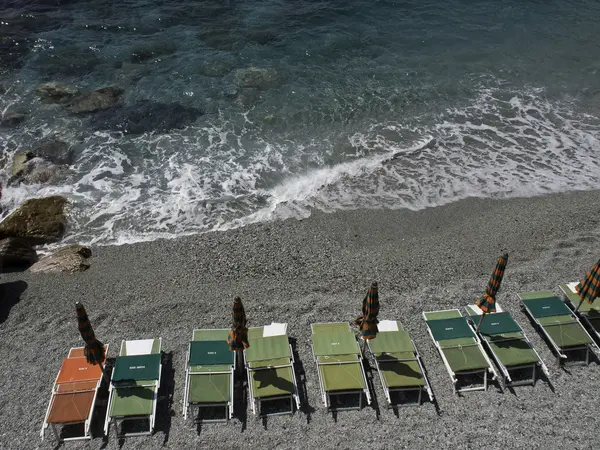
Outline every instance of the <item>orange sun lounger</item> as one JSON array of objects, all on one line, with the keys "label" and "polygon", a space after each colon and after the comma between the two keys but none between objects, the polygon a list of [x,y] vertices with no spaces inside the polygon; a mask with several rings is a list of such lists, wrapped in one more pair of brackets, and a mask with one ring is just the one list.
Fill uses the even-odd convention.
[{"label": "orange sun lounger", "polygon": [[[102,379],[102,371],[99,365],[92,365],[87,362],[82,347],[70,349],[67,359],[64,359],[55,381],[43,426],[40,434],[43,440],[47,427],[51,427],[58,442],[70,440],[91,439],[90,426],[97,395]],[[73,424],[83,424],[83,435],[61,439],[57,426],[75,425]],[[109,351],[106,345],[105,352]]]}]

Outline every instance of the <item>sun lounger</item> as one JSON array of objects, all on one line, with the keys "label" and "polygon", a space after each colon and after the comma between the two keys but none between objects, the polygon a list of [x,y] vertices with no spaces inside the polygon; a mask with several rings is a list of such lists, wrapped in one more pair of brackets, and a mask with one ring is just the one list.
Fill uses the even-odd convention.
[{"label": "sun lounger", "polygon": [[225,419],[198,419],[203,422],[220,422],[229,420],[233,415],[235,355],[230,349],[226,341],[228,334],[228,329],[205,330],[201,329],[195,329],[192,335],[192,340],[189,344],[186,361],[186,376],[185,381],[183,414],[185,420],[190,409],[198,408],[198,414],[202,408],[225,407]]},{"label": "sun lounger", "polygon": [[[162,338],[153,339],[122,341],[120,353],[115,362],[109,391],[108,408],[104,430],[107,435],[110,425],[114,425],[115,431],[115,438],[131,436],[149,435],[154,432],[158,391],[160,384],[162,368],[161,359]],[[148,421],[147,430],[135,432],[119,432],[119,427],[122,423],[131,421]]]},{"label": "sun lounger", "polygon": [[[583,302],[577,311],[577,314],[584,324],[586,324],[593,333],[597,339],[600,339],[600,300],[597,300],[590,304],[586,301]],[[579,305],[581,300],[575,289],[578,282],[574,282],[559,286],[564,295],[565,301],[574,311]]]},{"label": "sun lounger", "polygon": [[[486,390],[488,382],[488,372],[493,375],[493,379],[497,379],[498,375],[491,361],[485,352],[478,337],[458,309],[424,312],[422,313],[428,327],[428,331],[436,347],[453,382],[454,393],[478,390]],[[483,383],[472,383],[473,376],[478,376],[483,379]],[[460,383],[471,381],[468,385],[460,386]]]},{"label": "sun lounger", "polygon": [[376,338],[367,341],[368,348],[375,360],[379,376],[389,405],[392,405],[391,393],[413,391],[418,393],[418,404],[421,404],[423,390],[427,393],[431,402],[434,397],[423,367],[420,355],[410,336],[400,322],[383,320],[378,323],[379,332]]},{"label": "sun lounger", "polygon": [[[335,411],[362,408],[362,397],[364,393],[369,405],[371,401],[371,396],[369,391],[364,368],[362,353],[355,336],[347,322],[341,323],[320,323],[311,325],[312,333],[312,350],[317,366],[322,400],[328,411]],[[332,396],[337,399],[341,396],[358,395],[359,399],[358,407],[332,406]]]},{"label": "sun lounger", "polygon": [[[501,370],[503,386],[534,385],[536,380],[536,368],[539,367],[547,377],[550,373],[543,361],[519,325],[508,312],[503,312],[496,302],[496,312],[486,314],[479,329],[478,333],[497,365]],[[471,325],[473,330],[477,330],[483,312],[477,305],[468,305],[466,309],[468,314],[472,319]],[[521,372],[531,371],[531,377],[517,377]]]},{"label": "sun lounger", "polygon": [[[63,362],[55,380],[41,433],[42,440],[44,438],[45,430],[50,426],[58,442],[74,440],[91,439],[90,428],[98,391],[102,380],[102,371],[100,366],[87,363],[83,347],[70,349],[68,356]],[[80,435],[61,439],[57,426],[77,425],[75,424],[82,424],[84,432]],[[108,345],[105,345],[105,352],[108,352]]]},{"label": "sun lounger", "polygon": [[[563,361],[567,364],[588,364],[590,349],[595,346],[594,341],[579,320],[560,298],[549,291],[539,291],[518,294],[525,312],[544,335],[556,353],[558,365]],[[568,353],[585,352],[585,361],[568,361]]]},{"label": "sun lounger", "polygon": [[[269,326],[249,328],[248,333],[249,347],[244,350],[244,360],[248,378],[250,402],[253,413],[258,413],[262,416],[270,415],[293,414],[295,405],[299,410],[300,404],[295,373],[293,352],[287,334],[287,324],[273,324]],[[289,398],[289,410],[269,412],[265,411],[262,404],[266,402],[273,402]]]}]

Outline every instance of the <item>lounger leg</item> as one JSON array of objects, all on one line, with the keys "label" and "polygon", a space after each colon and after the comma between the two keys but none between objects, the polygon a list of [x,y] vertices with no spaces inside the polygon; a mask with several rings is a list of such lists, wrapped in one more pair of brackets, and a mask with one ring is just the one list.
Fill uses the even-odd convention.
[{"label": "lounger leg", "polygon": [[533,366],[532,383],[535,387],[536,377],[536,368],[537,364],[534,364]]},{"label": "lounger leg", "polygon": [[58,443],[62,442],[61,441],[60,437],[56,428],[56,425],[54,423],[50,425],[52,426],[51,427],[53,432]]},{"label": "lounger leg", "polygon": [[422,399],[422,397],[423,389],[419,389],[419,391],[418,404],[421,405]]},{"label": "lounger leg", "polygon": [[361,391],[359,399],[359,410],[362,410],[362,400],[363,394]]}]

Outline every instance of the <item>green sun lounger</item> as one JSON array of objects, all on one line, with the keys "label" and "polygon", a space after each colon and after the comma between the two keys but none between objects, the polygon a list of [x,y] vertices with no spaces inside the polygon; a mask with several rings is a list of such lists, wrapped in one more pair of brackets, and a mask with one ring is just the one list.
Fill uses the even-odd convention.
[{"label": "green sun lounger", "polygon": [[190,410],[194,413],[194,408],[198,409],[197,417],[203,408],[223,407],[225,411],[225,419],[209,419],[197,418],[201,422],[219,422],[228,421],[233,415],[235,355],[226,341],[229,329],[194,329],[192,335],[192,339],[189,344],[186,361],[186,376],[185,380],[183,413],[185,421]]},{"label": "green sun lounger", "polygon": [[433,393],[423,367],[420,355],[412,339],[400,322],[383,320],[378,323],[379,331],[375,339],[367,341],[368,348],[375,360],[381,383],[389,406],[393,405],[391,396],[392,392],[400,392],[413,391],[418,392],[418,404],[421,404],[423,391],[428,394],[430,401],[434,399]]},{"label": "green sun lounger", "polygon": [[[485,352],[480,340],[458,309],[424,312],[422,313],[428,327],[428,331],[442,359],[453,384],[454,393],[478,390],[487,390],[488,380],[488,372],[493,375],[493,379],[497,379],[498,375],[491,361]],[[479,376],[484,382],[476,383],[470,382],[461,387],[461,383],[471,380],[475,376]]]},{"label": "green sun lounger", "polygon": [[[578,316],[588,327],[593,333],[597,340],[600,340],[600,300],[597,300],[590,304],[586,301],[583,302],[576,313]],[[580,303],[580,296],[575,292],[575,287],[579,282],[574,282],[558,286],[564,294],[565,301],[574,311]]]},{"label": "green sun lounger", "polygon": [[[504,386],[534,385],[536,380],[536,370],[538,366],[548,378],[550,372],[520,326],[508,312],[503,312],[500,305],[496,303],[497,312],[485,314],[478,333],[495,362],[500,369],[502,376],[502,382]],[[470,324],[473,330],[476,331],[481,319],[483,311],[475,305],[467,305],[466,310],[472,320]],[[531,377],[513,379],[517,374],[531,369]]]},{"label": "green sun lounger", "polygon": [[[316,361],[321,393],[323,402],[328,411],[335,411],[362,408],[362,397],[364,393],[369,405],[371,401],[371,397],[367,382],[363,364],[363,359],[361,351],[355,336],[347,322],[340,323],[320,323],[311,325],[312,333],[312,347],[313,355]],[[358,407],[332,406],[332,397],[358,395],[359,399]]]},{"label": "green sun lounger", "polygon": [[[254,414],[258,412],[260,416],[289,414],[294,414],[294,403],[297,409],[301,408],[300,404],[294,367],[294,357],[287,333],[287,324],[273,324],[269,326],[250,328],[248,332],[249,347],[244,350],[244,359],[249,385],[249,394],[251,407]],[[268,412],[263,409],[262,403],[279,401],[289,399],[290,408],[283,411],[279,410]]]},{"label": "green sun lounger", "polygon": [[[158,391],[160,384],[162,368],[161,359],[162,338],[153,339],[122,341],[119,355],[116,359],[112,374],[109,391],[108,408],[104,430],[107,435],[111,424],[115,426],[115,438],[131,436],[149,435],[154,432]],[[119,425],[126,421],[148,421],[148,431],[124,433],[119,434]]]},{"label": "green sun lounger", "polygon": [[[561,299],[549,291],[538,291],[518,294],[525,312],[544,335],[557,355],[557,362],[560,366],[561,361],[567,364],[589,364],[589,357],[590,349],[596,347],[593,340],[576,316]],[[585,351],[585,361],[580,361],[569,360],[568,354]]]}]

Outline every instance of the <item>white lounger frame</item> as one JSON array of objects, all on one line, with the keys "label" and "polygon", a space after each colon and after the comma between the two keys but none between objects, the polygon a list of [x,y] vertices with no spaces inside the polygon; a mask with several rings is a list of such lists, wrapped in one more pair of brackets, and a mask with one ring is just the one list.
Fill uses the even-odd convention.
[{"label": "white lounger frame", "polygon": [[[544,374],[549,378],[549,371],[543,360],[521,327],[522,339],[528,343],[538,358],[538,362],[512,366],[506,366],[497,355],[487,339],[476,331],[478,324],[469,322],[472,329],[481,338],[502,374],[501,378],[501,382],[504,388],[508,387],[526,385],[535,385],[536,377],[536,369],[538,365]],[[513,381],[510,372],[525,369],[532,369],[532,374],[531,378],[523,380]],[[484,312],[475,305],[467,305],[466,309],[475,312],[479,316]],[[497,302],[496,305],[496,313],[504,312]],[[505,341],[518,340],[513,338],[507,338]],[[486,313],[490,315],[495,313]],[[504,340],[498,340],[501,342]]]},{"label": "white lounger frame", "polygon": [[[162,375],[162,361],[159,366],[159,379],[151,385],[142,385],[136,387],[154,387],[153,400],[153,406],[151,415],[147,415],[120,417],[110,417],[110,411],[113,395],[117,388],[115,388],[111,382],[109,390],[109,396],[105,423],[104,428],[104,433],[108,436],[111,423],[115,429],[115,439],[118,443],[119,438],[138,436],[152,435],[154,431],[158,396]],[[149,424],[149,431],[126,433],[119,434],[119,426],[126,421],[132,421],[134,420],[148,420]],[[123,350],[123,346],[138,341],[146,341],[145,340],[122,340],[121,345],[121,350],[119,356],[121,356]],[[162,354],[162,338],[159,336],[159,354]]]},{"label": "white lounger frame", "polygon": [[[90,429],[96,403],[97,396],[103,377],[101,376],[96,385],[93,399],[88,417],[84,423],[84,435],[61,439],[57,427],[57,425],[65,426],[77,424],[82,422],[75,422],[56,424],[48,424],[48,419],[51,411],[51,407],[53,403],[54,397],[61,394],[57,392],[57,382],[61,372],[59,371],[55,379],[54,385],[53,385],[51,398],[49,403],[47,409],[40,435],[42,440],[44,440],[45,434],[45,430],[50,426],[58,444],[68,441],[85,440],[91,439]],[[74,347],[69,350],[69,353],[67,358],[71,356],[72,351],[80,349],[84,347]],[[106,354],[108,353],[109,345],[105,345],[106,349]]]},{"label": "white lounger frame", "polygon": [[[404,361],[416,361],[423,375],[424,382],[424,386],[406,387],[395,387],[391,388],[386,384],[385,379],[381,370],[379,362],[376,356],[373,352],[370,345],[370,340],[367,340],[367,346],[374,359],[382,386],[388,403],[388,407],[397,406],[392,404],[391,396],[391,392],[401,392],[418,391],[418,402],[414,405],[421,405],[422,401],[422,394],[424,390],[428,395],[431,402],[434,402],[434,396],[427,377],[421,358],[420,354],[411,336],[411,343],[415,349],[413,358],[398,359],[394,357],[394,360],[399,362]],[[401,325],[398,321],[399,329]]]},{"label": "white lounger frame", "polygon": [[[577,315],[570,311],[571,315],[574,319],[574,321],[578,323],[591,340],[590,344],[574,346],[572,347],[562,347],[558,346],[539,321],[532,313],[523,301],[523,299],[519,293],[517,295],[521,303],[523,309],[529,318],[533,321],[535,325],[544,335],[556,354],[557,365],[560,366],[561,362],[566,366],[589,365],[590,355],[590,348],[597,348],[596,343],[580,321]],[[585,350],[586,357],[584,361],[568,361],[568,353],[575,352]],[[574,323],[572,322],[566,322],[564,324]],[[558,323],[553,325],[555,326],[563,323]]]},{"label": "white lounger frame", "polygon": [[[327,363],[319,362],[317,357],[314,352],[314,346],[311,341],[311,347],[314,359],[317,366],[317,371],[322,400],[328,412],[342,411],[347,410],[362,410],[362,397],[364,393],[367,400],[367,404],[370,405],[372,401],[369,386],[364,368],[363,361],[364,356],[360,347],[357,342],[358,353],[356,356],[356,361],[338,362]],[[361,389],[346,391],[325,391],[324,384],[321,376],[320,367],[322,365],[327,365],[354,364],[359,362],[362,377],[365,384],[365,388]],[[331,407],[331,396],[355,395],[360,394],[358,407],[345,407],[335,408]],[[313,330],[313,324],[311,324],[311,330],[313,335],[315,334]],[[348,331],[351,332],[350,324],[348,324]],[[330,323],[315,323],[325,325]]]},{"label": "white lounger frame", "polygon": [[[300,408],[300,401],[298,392],[296,375],[294,367],[295,361],[291,345],[289,345],[291,355],[289,364],[273,366],[265,366],[258,368],[250,368],[246,360],[246,350],[244,350],[244,366],[247,372],[249,399],[250,397],[250,404],[253,414],[257,415],[257,409],[260,416],[290,415],[294,413],[294,402],[298,411]],[[260,398],[254,396],[251,372],[271,369],[284,368],[290,366],[292,374],[293,390],[291,395],[283,395]],[[280,400],[290,398],[290,410],[286,411],[263,414],[262,409],[262,403],[265,402]],[[268,336],[262,337],[269,337],[279,335],[284,335],[289,338],[287,335],[287,324],[272,324],[270,327],[279,326],[279,332],[270,332]],[[269,329],[268,325],[263,328],[263,334],[265,329]]]},{"label": "white lounger frame", "polygon": [[[455,373],[452,369],[441,347],[432,334],[431,330],[427,325],[427,330],[443,361],[447,371],[453,383],[453,390],[455,394],[463,392],[483,390],[487,390],[488,382],[488,371],[493,375],[492,380],[496,380],[499,376],[493,364],[482,345],[481,341],[475,332],[474,336],[475,344],[481,352],[481,353],[488,364],[488,369],[466,370]],[[483,383],[481,386],[467,387],[458,387],[459,376],[472,375],[476,375],[479,374],[483,374]],[[455,311],[462,317],[463,317],[459,309],[455,309],[428,311],[423,311],[422,315],[425,321],[428,321],[426,317],[427,313]]]},{"label": "white lounger frame", "polygon": [[[215,372],[191,372],[189,361],[191,347],[191,343],[189,343],[186,358],[186,371],[183,412],[184,420],[187,420],[189,409],[194,413],[194,408],[198,408],[198,413],[201,408],[220,407],[224,406],[226,418],[224,419],[205,419],[198,421],[203,423],[220,422],[227,422],[233,417],[234,409],[233,400],[234,402],[234,375],[236,368],[237,357],[234,357],[234,361],[229,371]],[[223,405],[223,403],[189,403],[189,397],[190,378],[192,375],[197,376],[208,375],[211,374],[230,374],[230,400]],[[192,342],[194,338],[195,331],[218,331],[229,330],[227,329],[217,329],[213,330],[199,329],[194,329],[192,333]]]}]

